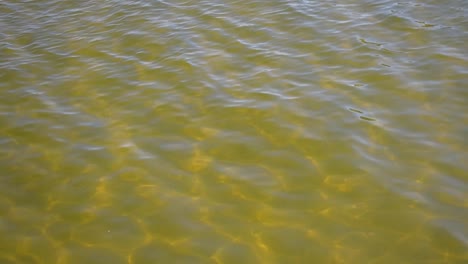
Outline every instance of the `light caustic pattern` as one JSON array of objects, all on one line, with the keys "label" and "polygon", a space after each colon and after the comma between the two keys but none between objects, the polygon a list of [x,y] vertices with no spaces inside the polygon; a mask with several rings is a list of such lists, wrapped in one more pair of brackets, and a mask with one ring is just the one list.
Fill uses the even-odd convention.
[{"label": "light caustic pattern", "polygon": [[366,263],[466,263],[468,258],[466,134],[467,66],[467,5],[462,0],[438,1],[314,1],[36,1],[26,4],[13,1],[0,2],[0,263]]}]

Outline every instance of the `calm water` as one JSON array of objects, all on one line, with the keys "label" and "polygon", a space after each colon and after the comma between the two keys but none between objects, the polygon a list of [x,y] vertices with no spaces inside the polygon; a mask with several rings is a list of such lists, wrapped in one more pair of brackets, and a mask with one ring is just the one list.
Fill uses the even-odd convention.
[{"label": "calm water", "polygon": [[468,259],[468,48],[468,2],[464,0],[428,1],[352,0],[194,1],[186,0],[18,1],[0,1],[0,263],[130,263],[467,263]]}]

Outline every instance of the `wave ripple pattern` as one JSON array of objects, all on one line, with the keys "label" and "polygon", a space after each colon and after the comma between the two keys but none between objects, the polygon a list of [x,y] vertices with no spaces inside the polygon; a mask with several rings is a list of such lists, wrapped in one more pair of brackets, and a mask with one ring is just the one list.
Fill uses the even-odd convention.
[{"label": "wave ripple pattern", "polygon": [[468,168],[467,161],[468,41],[467,4],[465,0],[429,1],[349,0],[325,1],[303,0],[244,1],[208,0],[129,0],[69,1],[47,0],[25,1],[8,0],[0,2],[0,263],[8,263],[346,263],[465,263],[468,259]]}]

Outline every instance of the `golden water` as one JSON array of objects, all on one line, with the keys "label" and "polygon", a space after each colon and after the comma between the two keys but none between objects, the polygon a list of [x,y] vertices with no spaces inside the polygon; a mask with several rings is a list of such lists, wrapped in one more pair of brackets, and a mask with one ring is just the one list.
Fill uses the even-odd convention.
[{"label": "golden water", "polygon": [[465,263],[468,259],[468,170],[466,102],[468,98],[468,5],[465,0],[429,1],[344,0],[204,1],[115,0],[87,1],[8,1],[0,1],[0,263],[316,263]]}]

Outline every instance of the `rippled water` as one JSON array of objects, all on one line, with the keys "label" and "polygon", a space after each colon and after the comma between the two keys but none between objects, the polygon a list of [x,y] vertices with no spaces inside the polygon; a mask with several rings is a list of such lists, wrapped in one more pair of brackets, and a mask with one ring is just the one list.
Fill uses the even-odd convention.
[{"label": "rippled water", "polygon": [[277,0],[271,1],[124,1],[11,1],[0,1],[0,263],[466,263],[468,248],[467,102],[468,96],[468,5],[465,0],[429,1],[342,0],[336,1]]}]

